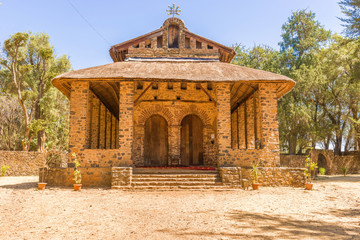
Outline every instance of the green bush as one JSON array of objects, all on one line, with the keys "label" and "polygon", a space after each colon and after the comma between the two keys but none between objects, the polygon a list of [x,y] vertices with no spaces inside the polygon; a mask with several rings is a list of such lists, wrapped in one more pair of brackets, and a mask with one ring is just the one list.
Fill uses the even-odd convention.
[{"label": "green bush", "polygon": [[345,177],[347,173],[347,168],[343,166],[344,167],[341,167],[342,172]]},{"label": "green bush", "polygon": [[75,165],[75,168],[73,173],[74,175],[74,179],[72,180],[74,180],[76,184],[81,184],[82,178],[81,174],[79,169],[80,165],[79,161],[77,159],[76,153],[72,153],[72,156],[74,160],[73,161]]},{"label": "green bush", "polygon": [[319,175],[325,175],[326,171],[326,169],[321,167],[319,169]]},{"label": "green bush", "polygon": [[10,167],[11,166],[5,165],[1,167],[1,176],[4,176],[6,172]]}]

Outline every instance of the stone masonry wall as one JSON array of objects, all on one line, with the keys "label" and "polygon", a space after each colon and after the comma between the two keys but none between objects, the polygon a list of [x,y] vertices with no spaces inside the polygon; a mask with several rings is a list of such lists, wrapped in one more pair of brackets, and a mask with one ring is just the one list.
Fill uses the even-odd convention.
[{"label": "stone masonry wall", "polygon": [[[38,175],[39,171],[39,168],[43,167],[44,163],[46,157],[50,158],[49,167],[58,166],[66,166],[67,158],[67,153],[62,151],[54,150],[49,150],[51,151],[41,153],[39,152],[17,151],[0,151],[0,167],[5,165],[10,166],[5,175],[6,176],[19,176]],[[51,159],[52,154],[58,155],[56,159]]]},{"label": "stone masonry wall", "polygon": [[[267,167],[259,168],[259,184],[262,186],[278,186],[301,187],[305,187],[305,178],[304,169],[298,168],[287,168]],[[224,185],[230,185],[234,186],[242,184],[241,183],[240,179],[245,179],[252,183],[251,173],[251,169],[247,168],[235,167],[224,167],[219,169],[221,178]]]},{"label": "stone masonry wall", "polygon": [[256,91],[236,109],[231,115],[231,132],[232,148],[228,151],[230,156],[223,162],[223,166],[237,166],[250,167],[254,161],[258,161],[261,166],[268,167],[274,167],[279,166],[280,162],[279,145],[278,120],[277,113],[277,98],[276,94],[277,84],[266,83],[268,84],[259,84],[258,90]]},{"label": "stone masonry wall", "polygon": [[[88,167],[80,167],[79,169],[81,173],[82,177],[82,181],[83,187],[99,187],[97,186],[106,187],[111,187],[111,167],[104,168],[98,167],[94,168]],[[47,184],[47,186],[53,187],[55,186],[72,187],[75,182],[73,181],[74,176],[73,174],[74,168],[50,168],[45,174],[45,180],[44,180]],[[40,169],[39,180],[41,183],[42,179],[42,169]]]},{"label": "stone masonry wall", "polygon": [[113,167],[111,170],[111,187],[120,186],[131,186],[132,176],[132,168],[130,167]]},{"label": "stone masonry wall", "polygon": [[6,165],[10,166],[5,175],[6,176],[18,176],[37,175],[40,167],[42,167],[44,163],[45,155],[42,153],[37,152],[19,151],[0,151],[0,167]]},{"label": "stone masonry wall", "polygon": [[203,124],[203,148],[204,165],[215,166],[217,161],[216,136],[216,116],[217,116],[215,104],[215,89],[209,89],[208,83],[202,83],[198,84],[192,83],[186,83],[181,86],[181,82],[154,82],[152,87],[149,82],[137,82],[136,85],[143,84],[141,90],[135,87],[134,122],[135,126],[134,131],[134,164],[138,166],[144,165],[144,155],[145,122],[153,115],[160,115],[166,120],[168,127],[168,136],[169,154],[168,164],[181,164],[180,148],[181,144],[181,122],[186,116],[192,114],[198,116],[201,120]]},{"label": "stone masonry wall", "polygon": [[[326,169],[326,174],[342,174],[341,166],[347,167],[347,173],[352,174],[360,173],[360,154],[346,155],[334,155],[333,150],[318,150],[316,149],[311,152],[310,158],[311,157],[313,162],[318,163],[319,167],[323,167]],[[306,155],[280,155],[281,163],[281,167],[304,167],[305,163]],[[322,155],[325,161],[323,166],[321,164],[319,161],[319,157]]]}]

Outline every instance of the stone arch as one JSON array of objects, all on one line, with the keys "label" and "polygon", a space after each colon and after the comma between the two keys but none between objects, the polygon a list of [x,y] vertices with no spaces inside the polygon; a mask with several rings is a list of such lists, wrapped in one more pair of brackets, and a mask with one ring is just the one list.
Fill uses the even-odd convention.
[{"label": "stone arch", "polygon": [[211,119],[208,115],[205,110],[200,109],[200,111],[195,105],[191,105],[187,108],[185,108],[180,111],[179,114],[177,114],[175,122],[176,122],[176,124],[180,126],[183,119],[188,115],[194,115],[198,116],[201,120],[204,126],[204,127],[211,126],[212,124]]},{"label": "stone arch", "polygon": [[311,152],[311,157],[312,161],[319,164],[319,157],[320,155],[323,156],[326,162],[326,173],[328,174],[332,174],[333,168],[334,154],[335,153],[331,150],[313,149]]},{"label": "stone arch", "polygon": [[167,20],[165,20],[162,27],[166,29],[170,26],[168,25],[177,25],[181,30],[185,28],[185,26],[184,21],[178,18],[174,18],[176,17],[172,18],[168,18]]},{"label": "stone arch", "polygon": [[318,169],[323,168],[325,168],[326,172],[327,174],[329,170],[328,164],[328,160],[324,154],[323,153],[319,153],[317,158],[318,168]]},{"label": "stone arch", "polygon": [[159,115],[164,118],[167,122],[169,126],[174,122],[173,119],[174,119],[173,115],[169,109],[164,107],[160,105],[158,105],[148,108],[142,108],[141,112],[139,115],[137,123],[139,125],[145,125],[145,122],[153,115]]}]

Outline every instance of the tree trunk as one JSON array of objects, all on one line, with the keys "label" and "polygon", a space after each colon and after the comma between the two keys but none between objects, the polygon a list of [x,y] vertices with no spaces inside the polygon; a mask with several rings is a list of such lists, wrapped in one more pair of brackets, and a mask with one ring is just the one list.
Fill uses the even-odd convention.
[{"label": "tree trunk", "polygon": [[297,140],[297,139],[295,134],[291,134],[289,140],[289,154],[294,155],[296,154]]},{"label": "tree trunk", "polygon": [[339,155],[341,154],[342,140],[342,136],[340,136],[337,134],[335,138],[335,142],[334,153],[335,155]]}]

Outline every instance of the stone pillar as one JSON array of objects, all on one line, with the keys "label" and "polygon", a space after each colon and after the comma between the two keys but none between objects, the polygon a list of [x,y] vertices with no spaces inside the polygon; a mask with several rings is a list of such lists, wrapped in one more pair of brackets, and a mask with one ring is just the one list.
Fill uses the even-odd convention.
[{"label": "stone pillar", "polygon": [[92,119],[91,124],[92,122],[91,131],[91,148],[93,149],[97,149],[99,145],[98,141],[99,139],[99,118],[100,102],[98,98],[94,95],[93,94],[92,107]]},{"label": "stone pillar", "polygon": [[126,162],[126,164],[131,165],[132,163],[132,155],[133,135],[133,131],[134,125],[133,121],[134,103],[134,82],[120,82],[120,88],[119,111],[119,148],[121,152],[122,162]]},{"label": "stone pillar", "polygon": [[105,145],[106,131],[106,110],[107,110],[105,106],[100,101],[100,106],[99,115],[100,113],[99,120],[99,148],[101,149],[105,149]]},{"label": "stone pillar", "polygon": [[262,83],[259,86],[259,108],[261,120],[261,125],[262,129],[260,138],[261,140],[261,147],[263,150],[260,157],[263,166],[276,166],[280,163],[279,140],[278,122],[277,107],[276,84]]},{"label": "stone pillar", "polygon": [[180,154],[181,136],[181,126],[175,125],[171,125],[173,126],[169,126],[168,130],[169,142],[169,164],[172,165],[176,165],[181,164]]},{"label": "stone pillar", "polygon": [[106,132],[105,143],[106,141],[105,148],[107,149],[111,149],[111,129],[112,119],[112,115],[110,111],[108,110],[106,110]]},{"label": "stone pillar", "polygon": [[90,147],[90,121],[89,117],[91,116],[89,99],[90,95],[89,82],[83,81],[73,81],[71,84],[70,107],[69,138],[69,146],[70,150],[76,152],[80,150],[86,149]]},{"label": "stone pillar", "polygon": [[216,83],[217,111],[217,126],[218,148],[218,166],[223,166],[228,164],[226,163],[230,160],[231,140],[231,114],[230,91],[230,83]]}]

